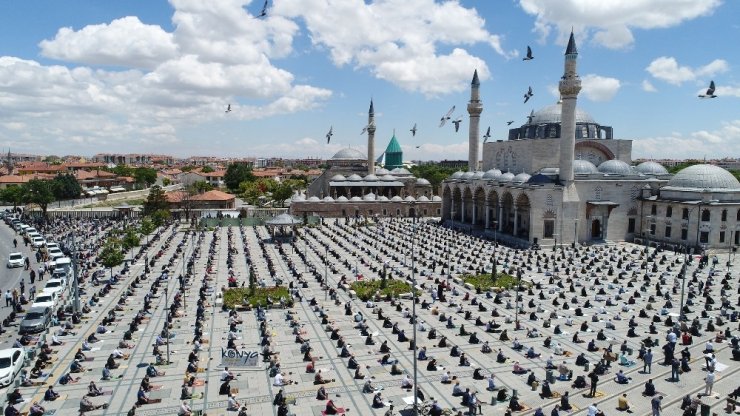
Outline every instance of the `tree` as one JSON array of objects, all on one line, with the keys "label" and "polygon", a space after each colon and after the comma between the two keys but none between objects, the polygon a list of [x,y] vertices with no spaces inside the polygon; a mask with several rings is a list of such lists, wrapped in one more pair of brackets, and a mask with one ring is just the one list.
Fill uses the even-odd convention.
[{"label": "tree", "polygon": [[112,268],[122,264],[125,258],[123,251],[121,249],[121,241],[116,238],[109,238],[105,243],[99,255],[100,260],[102,265],[110,269],[111,276],[112,278]]},{"label": "tree", "polygon": [[166,177],[162,179],[162,182],[163,186],[168,186],[170,185],[172,181],[168,178],[166,178]]},{"label": "tree", "polygon": [[43,215],[46,216],[48,205],[55,200],[53,195],[51,181],[36,179],[32,179],[22,186],[24,187],[25,202],[38,205],[42,210]]},{"label": "tree", "polygon": [[239,187],[238,193],[240,197],[246,201],[251,205],[256,205],[259,201],[259,199],[263,194],[258,187],[256,182],[242,182]]},{"label": "tree", "polygon": [[146,201],[144,202],[142,211],[145,216],[150,215],[157,211],[162,210],[169,212],[169,203],[167,200],[164,190],[160,186],[156,185],[151,188],[149,194]]},{"label": "tree", "polygon": [[10,185],[1,191],[0,198],[4,201],[13,204],[14,211],[20,203],[21,205],[25,200],[25,188],[21,186],[15,185]]},{"label": "tree", "polygon": [[139,167],[134,170],[133,175],[136,182],[144,184],[148,187],[155,183],[157,179],[157,173],[156,169],[144,167]]},{"label": "tree", "polygon": [[148,243],[148,237],[156,228],[154,224],[151,219],[152,218],[147,217],[144,217],[140,223],[139,232],[147,237],[147,245]]},{"label": "tree", "polygon": [[151,215],[153,224],[157,227],[159,227],[163,225],[171,218],[171,214],[169,210],[157,210]]},{"label": "tree", "polygon": [[229,165],[224,175],[224,181],[228,189],[234,191],[238,190],[241,183],[246,181],[249,182],[254,181],[255,178],[250,167],[246,164],[242,163],[234,163]]},{"label": "tree", "polygon": [[71,199],[78,198],[82,192],[82,188],[76,178],[71,174],[59,174],[52,181],[52,192],[57,200]]},{"label": "tree", "polygon": [[272,191],[272,196],[274,201],[279,202],[280,206],[283,207],[285,200],[289,199],[293,193],[293,188],[289,185],[291,184],[281,183]]},{"label": "tree", "polygon": [[131,167],[124,164],[119,164],[121,165],[117,165],[113,168],[109,170],[113,173],[114,173],[119,176],[126,176],[128,177],[133,176],[134,172],[134,168]]},{"label": "tree", "polygon": [[206,165],[201,170],[202,173],[210,173],[215,171],[215,169],[210,166]]},{"label": "tree", "polygon": [[122,242],[123,249],[126,250],[132,249],[139,245],[140,241],[140,236],[135,228],[129,227],[124,230]]},{"label": "tree", "polygon": [[196,194],[200,194],[214,189],[214,188],[211,184],[206,181],[195,181],[191,186],[193,190]]}]

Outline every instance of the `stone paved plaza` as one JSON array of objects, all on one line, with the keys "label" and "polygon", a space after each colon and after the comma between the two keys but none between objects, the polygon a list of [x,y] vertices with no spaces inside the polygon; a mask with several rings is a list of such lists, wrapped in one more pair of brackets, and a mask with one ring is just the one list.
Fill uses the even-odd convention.
[{"label": "stone paved plaza", "polygon": [[[412,391],[401,387],[405,374],[413,378],[411,298],[363,302],[342,286],[355,280],[379,278],[384,269],[394,279],[415,277],[421,293],[418,305],[417,347],[426,347],[427,360],[418,360],[418,382],[426,400],[436,399],[442,408],[469,412],[453,394],[454,383],[477,393],[482,414],[505,414],[514,390],[524,409],[513,414],[531,415],[540,406],[547,416],[567,391],[573,410],[559,414],[585,414],[593,402],[607,415],[619,414],[617,398],[625,393],[635,415],[651,414],[650,398],[642,395],[645,383],[652,378],[666,415],[680,415],[682,397],[705,392],[704,345],[711,340],[716,356],[714,392],[700,400],[712,413],[723,414],[727,395],[739,386],[730,340],[716,343],[717,334],[737,336],[738,267],[726,267],[727,253],[719,253],[715,268],[711,252],[708,265],[699,269],[698,257],[688,265],[685,292],[689,328],[696,318],[692,343],[686,346],[679,330],[674,356],[691,355],[687,363],[691,371],[680,374],[679,381],[671,380],[671,365],[665,365],[664,350],[671,325],[677,323],[681,297],[681,280],[676,278],[686,257],[682,254],[657,250],[627,243],[517,251],[500,245],[495,251],[498,271],[522,275],[521,302],[516,306],[514,290],[476,294],[457,277],[464,273],[491,273],[494,243],[455,232],[431,222],[390,221],[358,227],[343,220],[326,220],[323,226],[300,229],[296,239],[272,238],[265,227],[225,227],[195,233],[175,223],[157,232],[148,246],[139,249],[127,271],[112,270],[120,277],[71,331],[76,335],[57,336],[64,345],[51,347],[50,359],[33,385],[19,388],[25,401],[15,407],[25,413],[36,400],[52,415],[79,414],[81,400],[93,380],[105,395],[89,398],[94,405],[109,404],[85,415],[176,415],[180,409],[182,382],[188,379],[193,397],[185,402],[196,413],[211,415],[238,415],[238,411],[227,411],[227,395],[221,393],[221,349],[226,347],[230,330],[229,312],[222,310],[220,292],[231,279],[246,286],[251,266],[259,283],[269,286],[280,280],[302,298],[291,308],[267,310],[265,317],[267,340],[285,378],[296,383],[277,387],[266,362],[261,368],[230,368],[235,376],[228,389],[250,415],[279,414],[272,398],[282,389],[288,401],[291,415],[321,415],[327,400],[317,400],[316,373],[306,373],[308,363],[296,337],[309,341],[316,371],[321,370],[328,398],[351,414],[385,414],[390,407],[373,408],[374,393],[362,393],[367,380],[396,414],[410,407]],[[153,347],[165,326],[169,311],[171,318],[170,363],[155,366],[162,374],[149,379],[148,400],[156,403],[134,406],[149,363],[154,362]],[[262,352],[258,315],[253,311],[237,311],[236,344],[239,350]],[[60,378],[68,373],[76,352],[112,310],[115,316],[86,351],[78,381],[61,385]],[[587,396],[591,388],[571,386],[580,375],[587,381],[610,345],[609,366],[599,377],[595,397]],[[648,336],[654,341],[651,374],[643,373],[643,361],[636,357]],[[89,275],[83,283],[85,304],[106,285],[108,271],[95,287]],[[123,353],[109,380],[100,380],[107,360],[116,348]],[[91,251],[109,229],[101,227],[85,234]],[[555,367],[550,376],[552,397],[541,397],[549,358]],[[60,330],[56,325],[26,348],[39,355],[38,346]],[[339,341],[340,337],[362,373],[348,367],[350,357],[340,357]],[[18,338],[17,327],[9,327],[2,338],[6,347]],[[140,322],[127,347],[120,344],[134,319]],[[392,364],[381,364],[383,341],[390,350],[388,359],[401,374],[391,374]],[[572,371],[572,380],[556,380],[561,363]],[[174,296],[180,291],[179,274],[190,269],[183,297]],[[376,344],[368,345],[359,328],[363,319]],[[49,384],[61,396],[55,401],[42,400]],[[200,328],[200,352],[192,354],[196,329]],[[82,262],[89,272],[96,270],[93,255]],[[619,385],[615,379],[620,369],[630,382]],[[589,366],[576,366],[576,359],[582,352]],[[196,371],[188,373],[189,362],[197,355]],[[537,380],[537,389],[526,383],[531,372]],[[525,353],[531,346],[539,357],[529,359]],[[455,380],[450,384],[441,383],[446,372]],[[506,390],[506,400],[496,401],[499,390]],[[495,390],[488,391],[490,374],[494,375]],[[520,375],[513,372],[516,363],[527,371]],[[488,343],[493,352],[482,353],[482,343]],[[160,345],[159,352],[166,361],[166,345]],[[436,360],[437,370],[427,369],[431,359]],[[507,360],[497,363],[499,349]],[[403,331],[408,340],[402,341],[396,330]],[[587,350],[592,339],[598,351]],[[145,272],[146,260],[152,261],[149,273]],[[470,365],[460,365],[462,353]],[[703,318],[707,298],[712,302]],[[481,379],[473,378],[476,369],[480,369]],[[633,318],[634,334],[627,335]],[[444,302],[432,298],[442,293]],[[515,340],[524,347],[515,351]]]}]

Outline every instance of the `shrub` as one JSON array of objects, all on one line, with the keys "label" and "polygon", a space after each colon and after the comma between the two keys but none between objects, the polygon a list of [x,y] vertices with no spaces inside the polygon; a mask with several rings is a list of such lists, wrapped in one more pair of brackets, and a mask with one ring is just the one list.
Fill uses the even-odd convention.
[{"label": "shrub", "polygon": [[225,306],[230,309],[237,305],[242,305],[245,299],[250,304],[255,307],[259,305],[263,307],[267,307],[267,297],[269,296],[275,304],[280,301],[280,297],[284,298],[288,306],[293,306],[293,300],[287,288],[280,286],[263,288],[256,288],[252,291],[248,288],[243,287],[237,288],[230,288],[225,291],[223,301]]},{"label": "shrub", "polygon": [[385,279],[385,287],[381,288],[382,280],[380,279],[376,279],[374,280],[366,280],[353,282],[351,285],[351,289],[355,291],[359,299],[366,301],[374,296],[376,292],[380,292],[381,296],[385,297],[389,295],[392,297],[396,297],[404,293],[410,293],[412,289],[410,284],[405,281],[393,279]]},{"label": "shrub", "polygon": [[[488,290],[492,288],[499,288],[508,289],[515,288],[517,279],[511,275],[503,273],[498,273],[496,279],[492,279],[491,274],[469,275],[463,275],[463,282],[472,284],[473,286],[482,290]],[[521,284],[525,287],[531,286],[531,283],[522,279]]]}]

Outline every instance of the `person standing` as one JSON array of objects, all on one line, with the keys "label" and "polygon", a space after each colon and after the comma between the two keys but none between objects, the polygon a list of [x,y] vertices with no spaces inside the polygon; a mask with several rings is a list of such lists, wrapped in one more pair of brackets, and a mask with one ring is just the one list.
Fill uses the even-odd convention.
[{"label": "person standing", "polygon": [[12,298],[13,300],[12,295],[9,289],[5,293],[6,307],[9,307],[11,304]]},{"label": "person standing", "polygon": [[660,412],[662,411],[662,404],[663,396],[656,396],[658,397],[654,397],[651,401],[652,412],[652,416],[660,416]]},{"label": "person standing", "polygon": [[651,367],[653,356],[651,349],[648,349],[646,353],[644,354],[643,359],[644,364],[643,365],[643,373],[651,374]]},{"label": "person standing", "polygon": [[714,372],[710,370],[707,374],[705,378],[705,395],[710,395],[712,394],[713,384],[715,380],[715,376]]},{"label": "person standing", "polygon": [[671,362],[671,369],[672,371],[671,380],[677,382],[679,381],[680,363],[678,359],[674,357]]},{"label": "person standing", "polygon": [[595,397],[596,391],[597,386],[599,379],[598,375],[594,372],[591,372],[589,375],[590,381],[591,379],[590,394],[589,392],[590,397]]}]

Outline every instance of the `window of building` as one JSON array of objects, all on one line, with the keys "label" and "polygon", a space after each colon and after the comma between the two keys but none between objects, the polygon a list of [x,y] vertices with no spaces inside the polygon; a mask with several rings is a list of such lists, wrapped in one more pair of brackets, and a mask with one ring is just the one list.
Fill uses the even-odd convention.
[{"label": "window of building", "polygon": [[672,207],[670,206],[669,205],[666,209],[666,217],[672,217]]},{"label": "window of building", "polygon": [[369,210],[368,212],[368,216],[373,216],[373,210]]},{"label": "window of building", "polygon": [[359,217],[359,210],[356,209],[354,213],[355,218],[356,217]]},{"label": "window of building", "polygon": [[657,213],[657,205],[653,204],[652,206],[651,204],[651,215],[656,215]]},{"label": "window of building", "polygon": [[396,210],[396,215],[399,216],[401,215],[401,210],[399,209]]},{"label": "window of building", "polygon": [[[688,220],[689,218],[689,209],[687,208],[683,208],[682,211],[682,219],[684,220]],[[740,210],[739,213],[740,215]]]},{"label": "window of building", "polygon": [[721,221],[725,222],[726,220],[727,222],[727,211],[726,209],[722,211],[721,216]]},{"label": "window of building", "polygon": [[700,234],[700,243],[708,243],[709,237],[709,232],[705,231],[701,231]]},{"label": "window of building", "polygon": [[655,235],[656,231],[656,224],[650,224],[650,233],[651,235]]},{"label": "window of building", "polygon": [[665,236],[666,238],[670,238],[671,236],[671,230],[672,232],[671,226],[666,226],[665,231]]},{"label": "window of building", "polygon": [[688,229],[684,228],[682,228],[681,233],[681,239],[683,240],[687,240],[688,236]]},{"label": "window of building", "polygon": [[554,138],[558,137],[557,128],[557,127],[553,125],[549,127],[548,133],[548,137],[550,138]]},{"label": "window of building", "polygon": [[719,241],[720,243],[724,243],[725,241],[725,233],[724,231],[720,231],[719,234]]},{"label": "window of building", "polygon": [[441,211],[439,210],[441,209],[437,208],[436,213],[437,216],[440,216]]},{"label": "window of building", "polygon": [[701,217],[701,221],[710,221],[710,219],[711,215],[709,210],[703,210],[702,213]]},{"label": "window of building", "polygon": [[634,233],[635,231],[635,227],[636,223],[635,218],[628,218],[628,233]]},{"label": "window of building", "polygon": [[587,138],[588,136],[588,127],[586,126],[581,126],[581,130],[580,128],[581,133],[581,137],[583,138]]},{"label": "window of building", "polygon": [[555,222],[553,219],[545,219],[544,222],[544,233],[543,238],[553,238],[554,234]]},{"label": "window of building", "polygon": [[423,210],[423,215],[426,216],[427,216],[427,210],[425,207]]},{"label": "window of building", "polygon": [[385,216],[387,216],[387,209],[384,208],[382,211],[382,215]]},{"label": "window of building", "polygon": [[346,217],[346,210],[344,209],[342,209],[342,217]]},{"label": "window of building", "polygon": [[736,217],[736,221],[740,221],[740,208],[737,212]]}]

